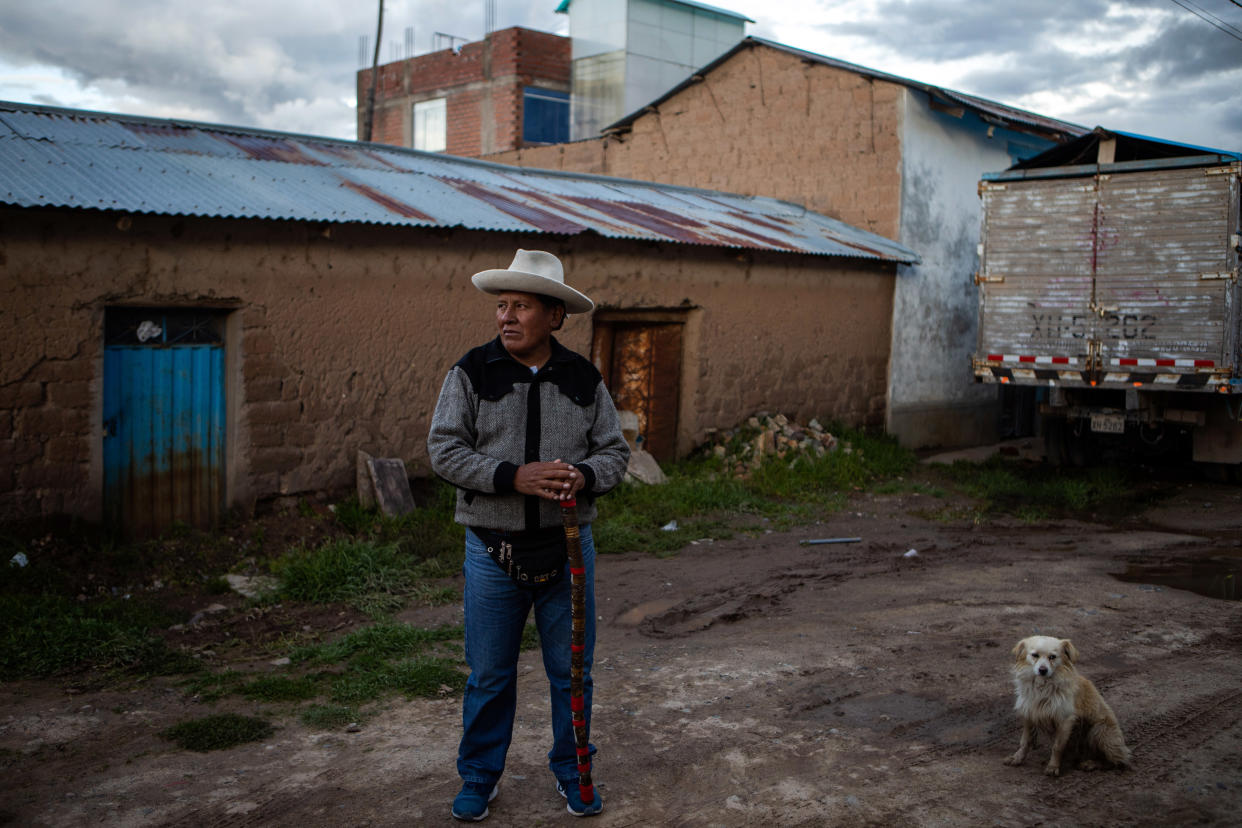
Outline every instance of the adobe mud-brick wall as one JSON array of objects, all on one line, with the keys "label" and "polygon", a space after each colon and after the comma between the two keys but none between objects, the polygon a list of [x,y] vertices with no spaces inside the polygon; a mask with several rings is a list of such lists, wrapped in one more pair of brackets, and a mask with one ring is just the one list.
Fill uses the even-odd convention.
[{"label": "adobe mud-brick wall", "polygon": [[[429,475],[425,444],[430,417],[446,371],[464,352],[495,335],[493,303],[471,285],[470,274],[509,263],[517,247],[542,247],[562,257],[570,282],[593,297],[602,312],[669,308],[685,314],[677,452],[683,455],[704,439],[708,428],[730,428],[757,410],[779,411],[803,421],[812,417],[875,425],[881,421],[895,267],[873,261],[604,239],[590,234],[571,238],[439,229],[306,225],[288,222],[111,215],[100,212],[0,210],[0,258],[11,275],[0,286],[0,521],[62,512],[98,519],[103,494],[102,413],[105,309],[118,306],[182,306],[225,310],[227,504],[250,510],[256,501],[325,491],[338,494],[354,486],[356,451],[403,459],[412,474]],[[594,335],[590,316],[572,316],[558,339],[587,355]]]},{"label": "adobe mud-brick wall", "polygon": [[21,276],[11,269],[13,262],[0,252],[0,258],[15,278],[0,282],[0,325],[26,331],[26,341],[6,339],[0,361],[0,517],[6,513],[73,512],[88,507],[81,482],[87,473],[87,424],[92,404],[92,348],[74,337],[72,328],[50,308],[14,300],[14,289]]},{"label": "adobe mud-brick wall", "polygon": [[[473,157],[522,145],[522,92],[527,85],[569,92],[571,40],[562,36],[516,27],[492,33],[484,40],[466,44],[456,53],[448,49],[380,66],[372,141],[412,147],[412,114],[414,102],[445,97],[448,124],[447,153]],[[359,136],[370,86],[371,69],[357,73]]]},{"label": "adobe mud-brick wall", "polygon": [[758,45],[737,54],[692,85],[634,121],[630,132],[614,137],[488,154],[485,159],[524,166],[608,175],[781,198],[894,240],[899,232],[901,148],[899,134],[904,87],[826,65],[805,62],[793,55]]}]

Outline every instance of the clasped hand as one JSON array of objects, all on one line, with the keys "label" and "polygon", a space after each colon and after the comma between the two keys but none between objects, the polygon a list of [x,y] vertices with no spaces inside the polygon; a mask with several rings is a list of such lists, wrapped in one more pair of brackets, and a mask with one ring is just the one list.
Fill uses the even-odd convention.
[{"label": "clasped hand", "polygon": [[522,494],[538,496],[549,500],[560,501],[572,499],[584,484],[583,476],[571,465],[558,459],[550,462],[534,462],[525,464],[519,467],[515,475],[514,484],[515,489]]}]

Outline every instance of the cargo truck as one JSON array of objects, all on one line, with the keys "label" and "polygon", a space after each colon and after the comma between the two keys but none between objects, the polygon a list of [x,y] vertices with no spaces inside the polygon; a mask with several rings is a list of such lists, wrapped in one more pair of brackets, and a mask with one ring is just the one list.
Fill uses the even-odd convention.
[{"label": "cargo truck", "polygon": [[1099,128],[999,173],[986,174],[979,186],[983,217],[978,269],[979,337],[972,363],[974,380],[1025,389],[1035,396],[1048,461],[1083,464],[1107,446],[1129,451],[1183,451],[1215,472],[1236,477],[1242,469],[1242,302],[1239,283],[1242,154],[1178,144]]}]

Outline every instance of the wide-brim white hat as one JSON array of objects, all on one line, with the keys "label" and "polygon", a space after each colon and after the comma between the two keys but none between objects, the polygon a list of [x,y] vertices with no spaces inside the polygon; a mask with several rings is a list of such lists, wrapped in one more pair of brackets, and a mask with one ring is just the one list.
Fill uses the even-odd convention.
[{"label": "wide-brim white hat", "polygon": [[472,275],[472,283],[479,289],[491,295],[509,291],[547,295],[564,301],[567,313],[587,313],[595,307],[593,301],[584,294],[565,284],[562,264],[556,256],[543,251],[519,249],[508,269],[490,269]]}]

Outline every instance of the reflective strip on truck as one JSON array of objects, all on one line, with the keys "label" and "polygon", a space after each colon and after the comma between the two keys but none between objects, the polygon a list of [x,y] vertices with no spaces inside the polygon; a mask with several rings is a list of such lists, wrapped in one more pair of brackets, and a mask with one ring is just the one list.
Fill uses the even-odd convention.
[{"label": "reflective strip on truck", "polygon": [[993,362],[1009,362],[1043,364],[1078,364],[1079,360],[1075,358],[1060,356],[1011,355],[988,354],[987,361]]},{"label": "reflective strip on truck", "polygon": [[1113,358],[1110,364],[1122,366],[1165,367],[1200,368],[1212,368],[1216,366],[1214,360],[1195,359],[1145,358]]}]

